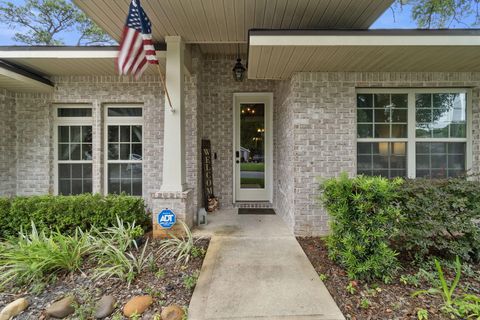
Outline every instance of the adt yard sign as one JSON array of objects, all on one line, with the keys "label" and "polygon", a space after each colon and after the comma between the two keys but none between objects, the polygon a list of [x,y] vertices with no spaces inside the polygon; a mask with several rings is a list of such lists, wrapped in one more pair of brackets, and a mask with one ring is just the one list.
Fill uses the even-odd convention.
[{"label": "adt yard sign", "polygon": [[160,226],[165,229],[170,229],[176,222],[176,216],[172,210],[168,209],[163,209],[158,215],[157,221]]}]

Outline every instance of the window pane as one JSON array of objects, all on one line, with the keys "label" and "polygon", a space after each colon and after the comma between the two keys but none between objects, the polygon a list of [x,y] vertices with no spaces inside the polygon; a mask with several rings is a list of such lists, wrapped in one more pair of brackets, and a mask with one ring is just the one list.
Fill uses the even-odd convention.
[{"label": "window pane", "polygon": [[119,126],[108,126],[108,142],[118,142],[119,140]]},{"label": "window pane", "polygon": [[120,141],[123,142],[129,142],[131,141],[130,134],[130,126],[120,126]]},{"label": "window pane", "polygon": [[142,160],[142,144],[132,144],[132,149],[131,160]]},{"label": "window pane", "polygon": [[431,123],[432,121],[432,110],[430,109],[416,109],[416,122],[419,123]]},{"label": "window pane", "polygon": [[120,192],[120,180],[118,179],[109,179],[108,186],[108,193],[117,194],[121,193]]},{"label": "window pane", "polygon": [[75,179],[71,181],[72,185],[72,189],[71,193],[72,195],[79,194],[83,193],[83,184],[81,179]]},{"label": "window pane", "polygon": [[390,107],[390,94],[374,94],[374,107],[377,108],[381,108]]},{"label": "window pane", "polygon": [[92,144],[82,144],[82,160],[92,160]]},{"label": "window pane", "polygon": [[58,117],[91,117],[92,115],[92,109],[90,108],[59,108],[58,107],[57,112]]},{"label": "window pane", "polygon": [[132,180],[130,179],[122,179],[120,182],[120,191],[127,194],[131,194],[132,190]]},{"label": "window pane", "polygon": [[371,94],[358,94],[357,97],[357,107],[360,108],[373,108],[373,95]]},{"label": "window pane", "polygon": [[81,145],[79,144],[70,144],[70,160],[81,160]]},{"label": "window pane", "polygon": [[120,164],[109,164],[108,167],[108,172],[109,178],[114,179],[119,179],[120,177]]},{"label": "window pane", "polygon": [[132,126],[132,142],[142,142],[142,126]]},{"label": "window pane", "polygon": [[376,123],[380,123],[382,122],[386,123],[390,122],[390,109],[375,109],[375,121]]},{"label": "window pane", "polygon": [[83,164],[83,178],[86,179],[91,179],[92,175],[92,165],[90,164]]},{"label": "window pane", "polygon": [[59,164],[58,170],[58,174],[60,179],[67,179],[71,178],[70,164]]},{"label": "window pane", "polygon": [[59,194],[64,195],[69,195],[71,192],[71,188],[70,181],[72,180],[68,180],[60,179],[59,182]]},{"label": "window pane", "polygon": [[392,122],[407,122],[408,120],[408,116],[407,109],[396,109],[392,110],[392,118],[391,116]]},{"label": "window pane", "polygon": [[403,108],[407,109],[408,107],[408,94],[392,94],[391,97],[392,106],[396,108]]},{"label": "window pane", "polygon": [[123,160],[131,160],[130,155],[130,144],[121,144],[120,147],[120,159]]},{"label": "window pane", "polygon": [[431,98],[432,100],[431,94],[416,94],[415,98],[416,100],[416,108],[426,108],[430,109],[431,107]]},{"label": "window pane", "polygon": [[119,158],[119,145],[117,144],[108,144],[108,159],[111,160],[118,160]]},{"label": "window pane", "polygon": [[407,128],[407,124],[392,124],[391,131],[391,138],[407,138],[408,131]]},{"label": "window pane", "polygon": [[92,126],[82,126],[82,139],[81,141],[85,143],[92,143]]},{"label": "window pane", "polygon": [[120,173],[121,179],[130,179],[131,177],[131,164],[121,164],[120,167]]},{"label": "window pane", "polygon": [[81,132],[80,126],[70,126],[70,142],[81,142]]},{"label": "window pane", "polygon": [[357,154],[371,154],[371,143],[360,142],[358,143],[357,144]]},{"label": "window pane", "polygon": [[372,156],[370,155],[364,156],[366,155],[358,155],[357,158],[357,168],[358,170],[362,170],[371,169],[372,167]]},{"label": "window pane", "polygon": [[466,124],[455,124],[455,123],[450,125],[450,137],[455,138],[465,138],[466,136]]},{"label": "window pane", "polygon": [[83,193],[92,193],[92,180],[90,179],[87,179],[83,180]]},{"label": "window pane", "polygon": [[69,142],[69,127],[67,126],[59,126],[58,129],[58,141],[61,142]]},{"label": "window pane", "polygon": [[388,124],[375,124],[375,138],[389,138],[390,136],[390,125]]},{"label": "window pane", "polygon": [[416,137],[419,138],[428,138],[432,137],[432,133],[433,131],[430,125],[431,124],[421,123],[417,123],[416,128]]},{"label": "window pane", "polygon": [[71,165],[72,171],[72,178],[76,179],[80,178],[81,179],[83,175],[82,172],[82,164],[73,164]]},{"label": "window pane", "polygon": [[372,138],[373,136],[373,125],[371,124],[359,124],[358,127],[357,137],[360,138]]},{"label": "window pane", "polygon": [[61,160],[69,160],[69,153],[70,155],[69,148],[69,144],[59,144],[58,149],[58,159]]},{"label": "window pane", "polygon": [[115,117],[141,117],[142,115],[142,109],[141,107],[131,108],[116,108],[112,107],[114,108],[108,108],[108,116]]}]

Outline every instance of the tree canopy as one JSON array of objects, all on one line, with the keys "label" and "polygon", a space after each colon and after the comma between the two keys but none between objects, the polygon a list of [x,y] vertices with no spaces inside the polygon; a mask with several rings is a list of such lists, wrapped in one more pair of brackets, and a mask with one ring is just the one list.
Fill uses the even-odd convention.
[{"label": "tree canopy", "polygon": [[61,33],[76,30],[80,34],[76,45],[97,45],[112,44],[113,40],[100,28],[75,6],[68,1],[62,0],[27,0],[22,4],[16,4],[9,1],[0,1],[0,22],[4,23],[16,31],[13,40],[30,45],[61,45],[66,44],[60,36]]},{"label": "tree canopy", "polygon": [[411,6],[411,18],[416,23],[419,28],[424,28],[428,29],[433,28],[448,28],[454,26],[468,28],[478,26],[480,23],[480,19],[479,6],[480,0],[396,0],[396,2],[392,8],[393,12],[399,9],[401,10],[403,6],[407,5]]}]

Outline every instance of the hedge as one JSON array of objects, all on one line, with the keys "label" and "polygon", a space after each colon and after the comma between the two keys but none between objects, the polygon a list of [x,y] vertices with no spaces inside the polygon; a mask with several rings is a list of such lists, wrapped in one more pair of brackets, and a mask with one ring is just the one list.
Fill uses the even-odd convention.
[{"label": "hedge", "polygon": [[345,267],[351,278],[364,279],[380,278],[386,281],[392,275],[397,265],[397,252],[412,260],[421,261],[431,256],[452,259],[458,256],[465,261],[480,261],[480,228],[478,224],[480,220],[480,183],[463,178],[455,178],[443,180],[428,180],[424,179],[408,180],[361,176],[349,179],[345,173],[338,178],[334,178],[324,181],[321,185],[321,200],[330,216],[331,233],[327,239],[327,244],[330,256]]},{"label": "hedge", "polygon": [[413,259],[420,260],[429,255],[439,256],[451,259],[458,255],[463,261],[480,260],[480,228],[475,223],[480,217],[480,182],[460,178],[437,180],[418,179],[405,181],[399,190],[399,203],[402,213],[402,219],[398,226],[400,231],[394,244],[397,249],[407,254]]},{"label": "hedge", "polygon": [[145,210],[143,198],[123,195],[110,195],[106,196],[86,194],[71,196],[54,196],[50,195],[6,198],[0,198],[0,238],[17,235],[20,230],[30,230],[32,220],[39,231],[46,231],[56,230],[65,234],[73,234],[77,227],[88,231],[93,225],[101,229],[110,226],[115,225],[117,216],[126,223],[135,222],[146,230],[151,225],[151,219]]}]

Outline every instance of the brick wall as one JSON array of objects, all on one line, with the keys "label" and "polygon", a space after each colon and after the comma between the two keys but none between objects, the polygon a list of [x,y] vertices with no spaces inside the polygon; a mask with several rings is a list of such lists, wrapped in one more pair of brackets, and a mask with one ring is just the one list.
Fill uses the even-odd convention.
[{"label": "brick wall", "polygon": [[473,167],[475,171],[479,172],[480,155],[480,73],[298,73],[292,79],[292,87],[288,99],[292,100],[289,104],[293,109],[294,137],[294,156],[293,160],[294,172],[295,233],[301,235],[327,234],[328,230],[328,217],[324,210],[317,204],[318,186],[317,178],[337,176],[340,172],[345,171],[352,175],[356,174],[356,87],[430,87],[449,87],[472,88],[473,92]]},{"label": "brick wall", "polygon": [[8,92],[5,90],[0,90],[0,169],[0,196],[10,196],[16,194],[16,147],[15,102],[15,97],[13,93]]}]

